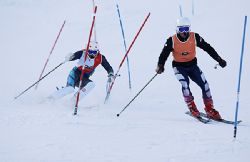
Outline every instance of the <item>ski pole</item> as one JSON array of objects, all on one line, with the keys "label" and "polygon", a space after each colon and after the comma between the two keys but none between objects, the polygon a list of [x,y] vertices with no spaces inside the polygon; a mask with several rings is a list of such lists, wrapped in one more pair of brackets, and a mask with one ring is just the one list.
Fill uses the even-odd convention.
[{"label": "ski pole", "polygon": [[106,103],[109,98],[110,94],[111,91],[115,81],[116,77],[117,76],[124,61],[128,55],[131,49],[134,44],[134,43],[136,40],[141,31],[144,26],[150,15],[150,13],[148,13],[148,14],[140,28],[132,42],[129,47],[121,62],[117,71],[114,77],[114,79],[110,86],[108,91],[106,95],[104,103]]},{"label": "ski pole", "polygon": [[157,75],[157,72],[147,83],[135,96],[124,108],[120,111],[121,112],[117,114],[117,117],[119,117],[122,112],[130,105],[141,92],[146,88],[149,84]]},{"label": "ski pole", "polygon": [[[64,26],[66,22],[66,20],[64,20],[64,21],[57,36],[55,41],[50,52],[48,57],[43,68],[41,73],[39,77],[39,80],[41,78],[46,67],[50,57],[52,53],[59,38]],[[36,90],[38,88],[38,84],[40,83],[37,83],[35,87]]]},{"label": "ski pole", "polygon": [[[85,62],[87,58],[89,47],[90,42],[92,34],[92,33],[94,26],[97,9],[97,6],[95,6],[94,13],[92,21],[92,25],[91,26],[89,35],[88,42],[86,49],[86,52],[84,53],[84,49],[82,54],[84,54],[85,54],[84,59],[84,63],[85,65]],[[84,73],[84,66],[83,64],[82,68],[80,78],[79,88],[77,93],[75,107],[73,115],[77,115],[78,105],[80,93],[81,89],[82,81]]]},{"label": "ski pole", "polygon": [[[125,54],[127,51],[127,47],[126,43],[125,34],[123,26],[120,12],[119,7],[117,1],[116,3],[117,11],[119,19],[119,21],[122,33],[124,47],[125,49]],[[128,57],[126,58],[127,62],[128,75],[129,79],[129,88],[131,91],[132,86],[131,85],[131,78],[130,71],[129,58]]]},{"label": "ski pole", "polygon": [[240,63],[239,74],[238,81],[237,96],[236,107],[235,112],[234,133],[234,138],[236,138],[237,130],[237,120],[238,116],[239,102],[240,91],[241,79],[242,68],[243,60],[244,51],[245,37],[246,28],[247,20],[247,16],[245,16],[244,23],[244,27],[243,34],[242,43],[241,54]]},{"label": "ski pole", "polygon": [[37,81],[30,86],[18,95],[15,97],[13,98],[16,99],[19,97],[31,88],[42,80],[52,72],[65,63],[63,62],[61,63],[55,67],[55,68],[50,71],[45,75],[42,77]]},{"label": "ski pole", "polygon": [[220,64],[215,64],[214,69],[217,69],[219,65]]}]

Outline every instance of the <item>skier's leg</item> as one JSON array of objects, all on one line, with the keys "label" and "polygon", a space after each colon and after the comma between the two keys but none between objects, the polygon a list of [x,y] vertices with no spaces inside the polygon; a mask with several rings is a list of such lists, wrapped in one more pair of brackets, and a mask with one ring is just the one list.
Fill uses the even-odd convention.
[{"label": "skier's leg", "polygon": [[190,90],[189,83],[190,83],[189,80],[188,75],[185,70],[186,69],[184,69],[180,67],[174,67],[173,69],[176,77],[179,82],[180,82],[182,87],[182,91],[184,98],[185,102],[192,100],[193,100],[193,98],[192,94]]},{"label": "skier's leg", "polygon": [[66,87],[63,88],[58,90],[51,94],[48,98],[49,100],[54,101],[63,97],[74,92],[74,88],[77,83],[79,82],[79,78],[80,72],[77,68],[78,67],[74,67],[70,72],[67,79],[67,83]]},{"label": "skier's leg", "polygon": [[74,67],[70,72],[67,79],[67,85],[65,86],[72,86],[74,88],[76,88],[74,87],[79,85],[79,84],[81,72],[77,67]]},{"label": "skier's leg", "polygon": [[210,118],[217,119],[221,119],[221,117],[218,111],[214,109],[213,101],[209,86],[209,85],[205,77],[203,72],[202,72],[198,66],[195,66],[193,70],[192,69],[192,74],[190,76],[191,79],[201,88],[203,97],[203,101],[205,106],[205,108],[204,108],[207,114]]},{"label": "skier's leg", "polygon": [[[80,100],[86,96],[95,86],[94,82],[87,78],[83,78],[82,82],[82,86],[80,87],[82,87],[80,91],[80,93],[79,100]],[[78,93],[77,91],[74,95],[72,100],[73,100],[74,103],[76,101],[77,93]]]},{"label": "skier's leg", "polygon": [[192,94],[190,90],[189,83],[188,73],[185,68],[179,67],[174,67],[174,69],[175,75],[179,82],[181,83],[182,87],[182,91],[184,99],[184,100],[186,103],[190,111],[193,116],[198,117],[200,114],[195,104],[193,95]]},{"label": "skier's leg", "polygon": [[221,117],[218,111],[214,109],[213,101],[212,98],[203,98],[203,101],[205,106],[204,110],[206,111],[207,116],[213,119],[217,120],[221,119]]},{"label": "skier's leg", "polygon": [[209,85],[206,79],[204,74],[201,70],[196,64],[194,67],[193,65],[191,72],[190,70],[190,75],[189,75],[192,81],[193,81],[201,88],[202,92],[202,96],[203,98],[208,99],[212,98],[211,92],[209,86]]},{"label": "skier's leg", "polygon": [[61,89],[57,90],[48,97],[48,99],[53,100],[54,101],[59,99],[65,96],[74,92],[74,88],[72,86],[68,86],[66,87],[65,87]]}]

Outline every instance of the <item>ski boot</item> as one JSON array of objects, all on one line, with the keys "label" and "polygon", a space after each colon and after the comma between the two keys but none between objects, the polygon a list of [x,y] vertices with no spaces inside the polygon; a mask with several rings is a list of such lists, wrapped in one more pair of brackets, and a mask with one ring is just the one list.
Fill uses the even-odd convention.
[{"label": "ski boot", "polygon": [[211,99],[204,99],[205,108],[204,108],[208,117],[215,120],[220,120],[222,119],[218,111],[214,109],[213,102],[213,100]]},{"label": "ski boot", "polygon": [[187,102],[187,105],[192,115],[192,116],[196,117],[196,118],[200,116],[200,113],[197,108],[195,104],[194,100],[193,100],[189,102]]}]

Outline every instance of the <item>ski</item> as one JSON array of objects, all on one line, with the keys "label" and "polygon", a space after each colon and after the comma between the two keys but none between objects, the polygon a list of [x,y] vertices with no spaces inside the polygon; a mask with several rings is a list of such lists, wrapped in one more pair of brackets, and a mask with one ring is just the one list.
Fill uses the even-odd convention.
[{"label": "ski", "polygon": [[197,117],[195,117],[188,111],[184,113],[192,117],[205,124],[209,123],[210,121],[210,119],[206,119],[201,116]]},{"label": "ski", "polygon": [[[235,124],[235,122],[233,121],[228,120],[224,119],[216,120],[212,119],[213,121],[215,121],[227,124]],[[204,117],[208,119],[211,119],[211,118],[208,117],[207,114],[206,114],[202,112],[200,112],[200,116]],[[237,124],[241,123],[243,121],[240,120],[236,122],[238,123]]]}]

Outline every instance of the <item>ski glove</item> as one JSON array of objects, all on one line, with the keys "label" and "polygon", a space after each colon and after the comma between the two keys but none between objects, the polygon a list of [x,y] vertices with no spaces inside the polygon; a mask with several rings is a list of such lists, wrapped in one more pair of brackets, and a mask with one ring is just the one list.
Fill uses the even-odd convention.
[{"label": "ski glove", "polygon": [[219,65],[223,68],[226,67],[227,63],[226,61],[221,58],[218,60]]},{"label": "ski glove", "polygon": [[114,74],[112,72],[108,74],[108,82],[110,83],[114,81]]},{"label": "ski glove", "polygon": [[66,55],[65,58],[65,62],[72,61],[72,60],[74,57],[74,53],[70,53]]},{"label": "ski glove", "polygon": [[163,73],[164,71],[165,70],[163,65],[162,64],[158,64],[157,68],[156,69],[156,73],[159,74]]}]

